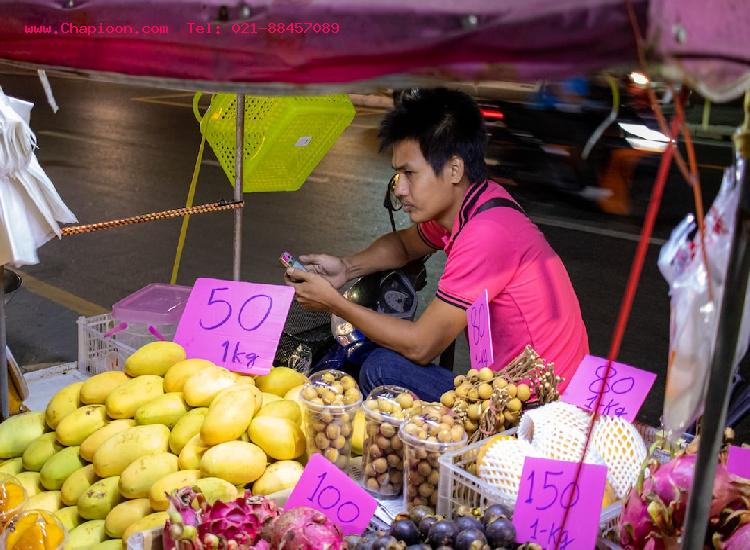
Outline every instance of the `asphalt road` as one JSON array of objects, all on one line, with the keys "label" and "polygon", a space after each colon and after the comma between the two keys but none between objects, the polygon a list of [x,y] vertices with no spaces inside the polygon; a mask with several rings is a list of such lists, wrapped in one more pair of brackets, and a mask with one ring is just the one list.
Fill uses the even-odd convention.
[{"label": "asphalt road", "polygon": [[[38,137],[38,158],[65,200],[83,224],[183,206],[201,139],[191,108],[191,94],[96,83],[77,78],[50,78],[61,111],[52,115],[37,79],[28,74],[0,68],[0,86],[9,94],[36,102],[31,124]],[[151,282],[169,282],[180,222],[168,220],[52,241],[40,250],[41,264],[22,268],[27,281],[8,306],[8,342],[22,365],[76,360],[77,353],[76,317],[109,309],[113,303]],[[279,283],[283,275],[276,259],[283,249],[296,254],[319,251],[341,254],[355,252],[389,229],[388,216],[381,206],[384,186],[391,174],[389,157],[377,153],[376,131],[382,111],[360,107],[356,118],[298,193],[246,194],[243,231],[242,279],[256,282]],[[580,301],[593,354],[606,355],[642,222],[639,217],[619,218],[604,215],[579,201],[566,200],[546,190],[511,188],[566,264]],[[660,245],[674,225],[692,206],[692,194],[686,185],[673,176],[666,191],[664,213],[657,224],[619,360],[659,374],[640,415],[641,420],[656,425],[661,413],[669,327],[669,292],[656,266]],[[232,278],[232,214],[220,213],[192,217],[178,282],[190,285],[196,277]],[[201,170],[195,204],[232,198],[232,188],[208,149]],[[699,151],[706,201],[716,192],[721,173],[719,167],[731,160],[731,151],[725,143],[702,143]],[[421,295],[423,305],[430,300],[445,259],[438,253],[429,262],[429,287]],[[655,161],[641,171],[635,187],[638,201],[644,202],[653,176]],[[455,370],[468,368],[465,342],[460,341]]]}]

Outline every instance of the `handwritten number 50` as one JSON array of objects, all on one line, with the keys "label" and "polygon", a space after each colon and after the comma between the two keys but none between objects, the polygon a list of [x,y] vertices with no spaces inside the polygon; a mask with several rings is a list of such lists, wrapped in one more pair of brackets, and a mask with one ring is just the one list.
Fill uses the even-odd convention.
[{"label": "handwritten number 50", "polygon": [[[573,506],[578,502],[580,495],[578,486],[575,481],[571,482],[560,492],[554,482],[550,480],[550,476],[559,476],[563,475],[563,471],[545,471],[544,476],[544,482],[541,490],[547,492],[552,491],[553,495],[545,505],[537,505],[536,509],[540,511],[547,510],[558,502],[561,507],[565,508],[569,508]],[[536,471],[532,471],[527,478],[529,481],[529,490],[528,497],[524,502],[530,504],[534,502],[534,487]]]},{"label": "handwritten number 50", "polygon": [[[265,322],[269,315],[273,305],[273,301],[270,296],[263,294],[258,294],[252,296],[246,300],[240,308],[237,318],[237,322],[242,329],[249,332],[256,330]],[[214,330],[222,326],[231,318],[233,311],[232,305],[229,301],[216,297],[216,293],[230,289],[227,287],[219,287],[211,290],[207,303],[210,306],[214,305],[222,307],[226,309],[226,315],[219,321],[212,325],[204,323],[203,319],[199,320],[199,326],[205,330]],[[255,300],[267,301],[267,306],[265,311],[262,315],[260,321],[251,326],[246,326],[243,322],[243,315],[247,306]]]}]

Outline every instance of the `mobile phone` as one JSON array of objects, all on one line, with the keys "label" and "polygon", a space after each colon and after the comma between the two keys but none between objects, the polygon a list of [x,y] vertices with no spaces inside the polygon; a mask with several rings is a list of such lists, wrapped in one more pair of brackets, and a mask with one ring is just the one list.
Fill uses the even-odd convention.
[{"label": "mobile phone", "polygon": [[306,271],[304,265],[299,262],[293,255],[285,251],[280,255],[279,260],[282,265],[287,268],[292,268],[301,270]]}]

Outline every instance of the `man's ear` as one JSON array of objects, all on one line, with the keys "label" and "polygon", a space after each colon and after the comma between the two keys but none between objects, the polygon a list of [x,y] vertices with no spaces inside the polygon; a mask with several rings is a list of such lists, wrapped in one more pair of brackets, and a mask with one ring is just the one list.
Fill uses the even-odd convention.
[{"label": "man's ear", "polygon": [[460,157],[455,155],[450,158],[447,164],[449,179],[451,184],[455,185],[459,184],[462,180],[465,172],[465,165],[463,159]]}]

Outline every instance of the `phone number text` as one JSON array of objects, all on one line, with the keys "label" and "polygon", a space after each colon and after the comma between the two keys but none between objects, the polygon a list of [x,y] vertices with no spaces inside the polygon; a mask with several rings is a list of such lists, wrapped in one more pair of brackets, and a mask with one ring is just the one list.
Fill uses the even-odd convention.
[{"label": "phone number text", "polygon": [[188,34],[199,34],[218,35],[226,33],[251,35],[264,33],[275,34],[338,34],[341,30],[341,25],[336,22],[281,22],[260,24],[252,22],[228,23],[203,23],[187,22],[187,30]]}]

